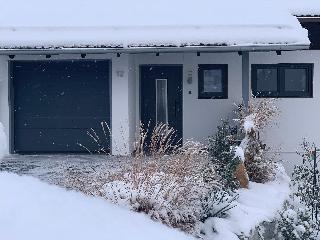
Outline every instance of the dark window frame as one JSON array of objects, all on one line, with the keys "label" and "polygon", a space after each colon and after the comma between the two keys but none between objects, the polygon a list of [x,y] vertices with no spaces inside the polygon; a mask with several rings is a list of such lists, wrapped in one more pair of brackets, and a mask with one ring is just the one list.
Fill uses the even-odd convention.
[{"label": "dark window frame", "polygon": [[[228,64],[201,64],[199,65],[198,66],[198,99],[228,99]],[[222,72],[222,92],[204,92],[204,71],[206,70],[221,70]]]},{"label": "dark window frame", "polygon": [[[252,93],[254,97],[261,98],[313,98],[313,73],[314,63],[281,63],[279,64],[251,64],[251,83]],[[285,91],[285,69],[305,69],[307,73],[307,77],[306,81],[307,87],[307,91],[304,92],[300,91]],[[257,69],[277,69],[277,91],[257,91]]]}]

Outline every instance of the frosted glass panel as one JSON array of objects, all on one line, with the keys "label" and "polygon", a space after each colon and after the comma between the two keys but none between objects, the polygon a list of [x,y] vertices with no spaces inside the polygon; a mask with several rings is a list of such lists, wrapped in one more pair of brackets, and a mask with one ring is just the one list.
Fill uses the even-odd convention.
[{"label": "frosted glass panel", "polygon": [[222,84],[222,70],[220,69],[214,69],[210,70],[204,70],[204,82],[203,91],[207,93],[214,93],[218,92],[218,93],[223,91]]},{"label": "frosted glass panel", "polygon": [[168,104],[167,97],[167,79],[156,79],[156,121],[158,124],[161,123],[168,124],[168,107],[167,102]]}]

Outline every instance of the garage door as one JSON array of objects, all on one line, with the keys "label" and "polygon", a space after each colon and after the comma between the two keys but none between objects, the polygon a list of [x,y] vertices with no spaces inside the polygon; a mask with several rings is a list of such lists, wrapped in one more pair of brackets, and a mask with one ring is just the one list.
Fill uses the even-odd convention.
[{"label": "garage door", "polygon": [[110,136],[103,133],[101,126],[101,122],[105,122],[110,125],[110,93],[109,89],[110,75],[110,65],[108,61],[98,61],[88,60],[82,61],[79,60],[75,61],[15,61],[11,63],[11,102],[13,127],[12,130],[13,139],[12,144],[12,152],[19,153],[71,153],[88,152],[78,144],[81,144],[91,151],[97,150],[98,145],[87,135],[87,131],[92,128],[96,131],[101,142],[99,144],[105,147],[108,152],[110,144]]}]

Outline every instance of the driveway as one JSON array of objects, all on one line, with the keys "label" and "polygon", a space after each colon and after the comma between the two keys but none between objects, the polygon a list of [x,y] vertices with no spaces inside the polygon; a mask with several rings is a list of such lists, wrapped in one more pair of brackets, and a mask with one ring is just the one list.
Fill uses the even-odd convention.
[{"label": "driveway", "polygon": [[5,171],[12,172],[16,173],[20,175],[27,175],[31,176],[36,177],[44,181],[51,183],[57,183],[63,177],[64,173],[68,170],[73,170],[85,172],[89,173],[103,169],[117,169],[128,161],[128,157],[121,157],[101,155],[16,155],[7,155],[4,159],[0,160],[0,171]]}]

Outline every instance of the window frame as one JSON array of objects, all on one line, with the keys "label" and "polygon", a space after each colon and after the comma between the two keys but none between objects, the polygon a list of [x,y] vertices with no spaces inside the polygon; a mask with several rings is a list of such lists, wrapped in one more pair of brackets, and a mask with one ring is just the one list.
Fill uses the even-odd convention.
[{"label": "window frame", "polygon": [[[198,67],[198,99],[228,99],[228,64],[199,64]],[[204,71],[206,70],[221,70],[222,74],[222,92],[204,92]]]},{"label": "window frame", "polygon": [[[251,87],[253,96],[259,98],[313,98],[313,73],[314,63],[282,63],[278,64],[251,64]],[[308,90],[304,92],[300,91],[285,91],[285,69],[305,69],[307,74],[306,84],[307,89]],[[277,69],[277,91],[257,91],[257,69]]]}]

